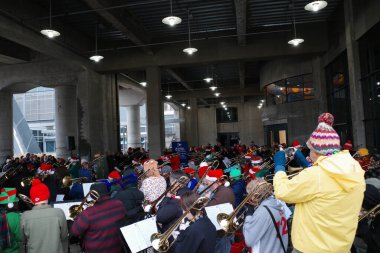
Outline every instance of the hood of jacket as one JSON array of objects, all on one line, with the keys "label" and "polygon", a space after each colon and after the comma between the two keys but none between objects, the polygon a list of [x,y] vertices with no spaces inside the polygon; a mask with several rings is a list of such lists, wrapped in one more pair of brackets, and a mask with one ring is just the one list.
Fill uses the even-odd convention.
[{"label": "hood of jacket", "polygon": [[359,185],[361,185],[364,177],[364,172],[360,165],[350,154],[347,150],[346,150],[330,156],[323,156],[319,157],[316,163],[317,166],[326,173],[337,182],[337,183],[344,191],[349,192]]}]

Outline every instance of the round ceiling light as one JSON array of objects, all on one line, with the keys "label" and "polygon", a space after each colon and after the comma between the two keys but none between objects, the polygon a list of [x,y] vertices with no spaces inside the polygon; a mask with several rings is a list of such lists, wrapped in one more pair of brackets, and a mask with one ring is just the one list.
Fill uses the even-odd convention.
[{"label": "round ceiling light", "polygon": [[148,86],[147,85],[147,82],[143,81],[143,82],[138,83],[144,87]]},{"label": "round ceiling light", "polygon": [[165,97],[169,100],[172,98],[172,95],[169,94],[168,93]]},{"label": "round ceiling light", "polygon": [[295,47],[304,42],[304,39],[300,38],[295,38],[293,39],[289,41],[288,40],[288,44],[295,46]]},{"label": "round ceiling light", "polygon": [[209,83],[214,79],[210,77],[205,77],[207,78],[202,79],[208,83]]},{"label": "round ceiling light", "polygon": [[217,86],[213,85],[214,86],[210,86],[210,88],[213,92],[214,91],[217,89]]},{"label": "round ceiling light", "polygon": [[189,54],[187,55],[191,55],[197,52],[199,50],[197,48],[189,47],[184,49],[183,48],[183,52]]},{"label": "round ceiling light", "polygon": [[213,94],[217,97],[219,97],[221,93],[215,93]]},{"label": "round ceiling light", "polygon": [[95,62],[98,62],[102,60],[103,58],[104,60],[104,57],[100,55],[94,55],[89,58],[89,59]]},{"label": "round ceiling light", "polygon": [[51,39],[55,37],[61,36],[59,35],[61,34],[57,31],[50,29],[44,29],[40,31],[41,33],[42,34]]},{"label": "round ceiling light", "polygon": [[184,107],[187,105],[184,103],[182,103],[181,106]]},{"label": "round ceiling light", "polygon": [[165,24],[173,27],[174,26],[181,23],[182,21],[182,19],[176,16],[170,16],[166,17],[162,19],[162,23],[164,23]]},{"label": "round ceiling light", "polygon": [[314,1],[312,2],[308,3],[310,4],[305,5],[304,9],[308,11],[317,12],[322,9],[326,7],[328,5],[327,1]]}]

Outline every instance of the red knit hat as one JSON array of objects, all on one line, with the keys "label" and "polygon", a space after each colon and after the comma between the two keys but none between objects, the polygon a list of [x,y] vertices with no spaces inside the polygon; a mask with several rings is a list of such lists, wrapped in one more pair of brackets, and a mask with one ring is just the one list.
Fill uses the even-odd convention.
[{"label": "red knit hat", "polygon": [[32,186],[30,190],[30,196],[33,203],[36,203],[44,201],[49,199],[50,195],[50,192],[47,186],[44,184],[38,179],[34,179],[32,182]]},{"label": "red knit hat", "polygon": [[255,165],[263,163],[263,161],[262,157],[258,156],[255,156],[251,158],[251,164]]},{"label": "red knit hat", "polygon": [[322,155],[326,155],[331,154],[340,150],[340,138],[336,131],[332,127],[334,120],[333,114],[327,113],[322,113],[318,118],[318,123],[319,123],[317,127],[311,135],[308,141],[307,140],[307,145],[309,148]]},{"label": "red knit hat", "polygon": [[347,140],[347,142],[343,145],[343,149],[348,150],[352,150],[353,145],[352,147],[352,141],[351,140]]},{"label": "red knit hat", "polygon": [[197,171],[195,169],[188,167],[189,168],[185,168],[184,171],[183,169],[184,173],[189,174],[195,173]]},{"label": "red knit hat", "polygon": [[53,168],[53,166],[51,164],[43,163],[42,163],[40,167],[40,170],[45,171],[54,169]]},{"label": "red knit hat", "polygon": [[108,176],[108,178],[113,179],[120,179],[121,177],[120,173],[118,171],[114,170],[115,171],[110,172]]},{"label": "red knit hat", "polygon": [[216,169],[214,170],[210,170],[207,175],[206,178],[208,181],[212,181],[213,182],[222,177],[223,175],[223,170],[221,169]]},{"label": "red knit hat", "polygon": [[301,146],[299,141],[298,140],[294,140],[292,144],[292,147],[297,148]]},{"label": "red knit hat", "polygon": [[198,172],[199,178],[203,177],[203,176],[205,172],[208,168],[209,167],[207,163],[208,162],[202,162],[199,166]]}]

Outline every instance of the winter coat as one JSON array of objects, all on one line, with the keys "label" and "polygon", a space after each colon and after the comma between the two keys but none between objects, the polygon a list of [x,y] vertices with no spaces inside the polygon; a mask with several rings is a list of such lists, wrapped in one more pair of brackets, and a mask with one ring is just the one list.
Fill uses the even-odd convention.
[{"label": "winter coat", "polygon": [[268,210],[263,206],[267,206],[272,213],[274,217],[279,230],[285,249],[287,249],[288,243],[288,234],[287,221],[284,215],[282,204],[272,196],[263,201],[253,214],[254,215],[248,215],[245,219],[243,230],[246,245],[252,248],[252,253],[282,253],[284,252],[277,234],[274,224]]},{"label": "winter coat", "polygon": [[358,224],[358,216],[362,203],[365,189],[364,172],[357,161],[353,159],[347,151],[345,151],[329,156],[321,156],[312,167],[305,169],[298,175],[289,180],[284,172],[277,172],[274,178],[274,189],[276,198],[286,202],[296,204],[292,227],[292,240],[294,247],[301,252],[310,253],[320,253],[324,252],[345,253],[349,252],[353,241]]},{"label": "winter coat", "polygon": [[27,253],[60,253],[67,252],[68,248],[67,244],[68,242],[68,234],[67,223],[64,212],[61,209],[53,208],[49,205],[44,205],[40,206],[34,206],[32,210],[24,212],[21,216],[21,241],[27,243]]},{"label": "winter coat", "polygon": [[6,214],[8,225],[9,223],[9,228],[11,235],[11,247],[1,250],[2,253],[19,253],[20,251],[20,243],[19,245],[20,239],[20,214],[15,212],[10,212]]},{"label": "winter coat", "polygon": [[117,191],[113,198],[116,199],[120,200],[123,204],[125,208],[126,212],[126,225],[134,223],[138,221],[142,220],[145,214],[143,209],[142,207],[142,203],[144,200],[144,194],[134,186],[132,186],[125,189],[126,190],[121,190]]},{"label": "winter coat", "polygon": [[232,183],[231,187],[234,193],[235,197],[235,201],[234,208],[236,208],[241,202],[244,198],[244,196],[246,193],[246,186],[245,182],[241,179],[238,180]]}]

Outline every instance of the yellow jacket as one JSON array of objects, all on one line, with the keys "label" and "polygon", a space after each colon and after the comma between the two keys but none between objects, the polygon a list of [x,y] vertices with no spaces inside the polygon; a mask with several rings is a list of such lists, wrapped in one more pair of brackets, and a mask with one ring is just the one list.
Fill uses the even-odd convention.
[{"label": "yellow jacket", "polygon": [[277,172],[274,178],[274,191],[277,198],[286,202],[296,204],[291,232],[293,245],[298,250],[304,253],[345,253],[349,252],[354,238],[358,223],[358,217],[364,195],[365,187],[364,172],[357,161],[356,162],[346,150],[331,156],[324,156],[319,158],[313,167],[307,168],[298,175],[289,180],[284,172]]}]

